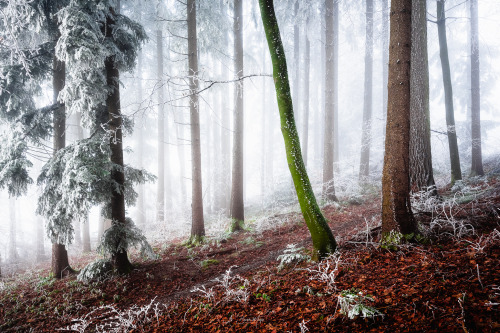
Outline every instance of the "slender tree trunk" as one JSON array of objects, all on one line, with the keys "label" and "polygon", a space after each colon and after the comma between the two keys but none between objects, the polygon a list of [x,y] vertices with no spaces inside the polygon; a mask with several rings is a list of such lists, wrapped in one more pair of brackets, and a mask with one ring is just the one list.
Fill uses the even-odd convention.
[{"label": "slender tree trunk", "polygon": [[192,222],[191,237],[192,241],[197,241],[205,235],[204,219],[203,212],[202,177],[201,168],[202,163],[201,158],[200,129],[199,104],[197,92],[199,88],[198,77],[198,59],[196,9],[196,0],[187,0],[188,43],[189,88],[190,92],[190,117],[191,139],[192,175]]},{"label": "slender tree trunk", "polygon": [[156,33],[157,59],[157,71],[158,93],[158,121],[157,125],[158,135],[158,150],[157,154],[158,158],[157,200],[156,206],[156,219],[158,223],[163,223],[165,214],[165,177],[164,173],[165,171],[165,152],[164,148],[165,144],[165,135],[164,131],[165,125],[164,92],[163,81],[163,39],[161,30],[157,30]]},{"label": "slender tree trunk", "polygon": [[338,54],[339,48],[339,23],[340,19],[339,14],[339,0],[334,0],[333,7],[333,80],[334,84],[333,85],[333,141],[334,139],[333,148],[333,155],[334,171],[337,172],[339,171],[339,157],[340,153],[339,146],[339,128],[338,123],[339,105],[338,90],[339,92],[338,78],[339,58]]},{"label": "slender tree trunk", "polygon": [[388,69],[389,47],[389,11],[388,0],[382,0],[382,51],[382,108],[383,130],[383,139],[385,142],[386,128],[386,124],[388,97]]},{"label": "slender tree trunk", "polygon": [[[244,126],[243,94],[244,92],[243,81],[239,80],[235,85],[235,89],[234,93],[235,97],[234,125],[233,134],[233,154],[232,177],[231,205],[232,231],[241,230],[244,222],[244,200],[243,196],[244,182],[244,154],[243,150]],[[234,18],[233,22],[234,44],[234,67],[236,79],[243,77],[243,19],[242,10],[243,0],[234,0]]]},{"label": "slender tree trunk", "polygon": [[366,29],[365,52],[365,67],[364,90],[364,98],[363,119],[362,132],[361,149],[360,166],[359,179],[361,183],[368,181],[370,165],[369,163],[370,159],[371,133],[372,121],[372,97],[373,53],[373,0],[366,0]]},{"label": "slender tree trunk", "polygon": [[181,110],[181,112],[174,111],[174,122],[176,123],[175,130],[176,128],[177,146],[177,152],[179,161],[180,171],[179,183],[181,195],[181,203],[184,207],[186,203],[187,192],[186,187],[185,172],[186,168],[185,163],[186,165],[185,158],[185,150],[184,148],[186,144],[186,140],[184,138],[184,128],[185,124],[184,115]]},{"label": "slender tree trunk", "polygon": [[430,119],[429,108],[429,77],[427,43],[427,18],[426,1],[414,1],[412,4],[412,36],[410,86],[410,170],[411,185],[415,191],[423,191],[431,190],[433,195],[438,195],[433,176],[431,146]]},{"label": "slender tree trunk", "polygon": [[[123,143],[122,120],[120,101],[119,80],[119,72],[115,65],[115,58],[111,56],[105,59],[105,64],[107,84],[111,89],[108,95],[106,102],[109,117],[108,119],[109,129],[113,134],[110,139],[111,157],[111,162],[123,168],[124,164],[123,159]],[[125,216],[125,201],[123,191],[117,191],[113,190],[111,194],[111,217],[113,226],[123,225],[126,223]],[[114,269],[121,274],[130,272],[132,268],[126,250],[122,249],[112,254],[111,261]],[[120,188],[124,188],[125,180],[124,171],[115,169],[111,173],[111,178]],[[116,22],[112,16],[108,16],[106,20],[106,37],[111,38],[113,33],[112,28]],[[114,11],[112,8],[111,12],[114,17]],[[118,248],[117,243],[114,247]]]},{"label": "slender tree trunk", "polygon": [[478,25],[478,0],[470,0],[471,24],[471,140],[472,144],[471,155],[471,176],[483,176],[484,174],[482,159],[481,138],[480,105],[480,67],[479,48]]},{"label": "slender tree trunk", "polygon": [[454,115],[453,96],[450,68],[448,53],[446,31],[446,24],[444,0],[437,0],[437,18],[440,52],[445,98],[447,133],[450,153],[451,175],[451,183],[454,184],[456,180],[461,180],[462,178],[456,131]]},{"label": "slender tree trunk", "polygon": [[410,70],[411,48],[411,18],[412,0],[392,0],[391,9],[389,69],[388,104],[384,163],[382,185],[382,232],[384,237],[394,230],[404,234],[417,233],[417,226],[411,210],[410,199],[409,164],[410,116]]},{"label": "slender tree trunk", "polygon": [[304,62],[303,95],[303,132],[302,139],[303,137],[302,145],[303,159],[305,165],[307,169],[308,151],[308,143],[309,115],[309,86],[310,64],[310,43],[307,32],[309,22],[308,18],[306,24],[305,39]]},{"label": "slender tree trunk", "polygon": [[288,80],[288,76],[286,59],[272,0],[259,0],[262,18],[273,66],[273,74],[281,122],[281,129],[285,144],[288,164],[303,215],[311,235],[314,249],[313,259],[319,259],[323,258],[336,250],[336,242],[325,218],[318,207],[307,173],[302,157],[297,129],[294,118],[293,105],[290,95],[290,88]]},{"label": "slender tree trunk", "polygon": [[9,225],[10,225],[9,232],[9,252],[8,257],[11,262],[18,262],[19,256],[17,250],[17,232],[16,227],[18,222],[16,219],[16,201],[14,197],[9,197],[9,208],[10,216]]},{"label": "slender tree trunk", "polygon": [[[56,242],[53,242],[52,247],[52,259],[51,270],[54,277],[61,278],[74,273],[73,269],[70,267],[69,262],[68,255],[65,244],[60,244]],[[63,105],[54,111],[53,120],[53,140],[54,154],[59,150],[64,148],[65,146],[66,118],[64,105]],[[59,93],[63,88],[65,83],[65,63],[58,60],[54,55],[53,62],[53,102],[56,104]]]},{"label": "slender tree trunk", "polygon": [[338,201],[335,195],[333,166],[333,149],[334,145],[333,126],[333,113],[334,103],[333,98],[334,84],[333,61],[334,46],[333,43],[333,4],[334,0],[325,0],[325,22],[326,28],[325,39],[325,61],[325,107],[324,136],[323,171],[323,196],[326,200],[333,201]]}]

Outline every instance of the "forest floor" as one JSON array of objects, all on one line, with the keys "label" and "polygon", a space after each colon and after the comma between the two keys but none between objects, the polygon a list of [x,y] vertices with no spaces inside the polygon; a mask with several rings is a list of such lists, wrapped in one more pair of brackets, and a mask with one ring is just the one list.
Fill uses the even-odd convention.
[{"label": "forest floor", "polygon": [[[188,248],[180,240],[168,246],[154,248],[160,257],[156,260],[145,260],[133,255],[135,268],[129,275],[108,277],[102,281],[83,284],[74,277],[57,280],[48,277],[48,267],[41,271],[21,274],[14,279],[0,280],[0,332],[17,332],[97,332],[274,332],[365,331],[488,332],[500,331],[500,181],[491,177],[487,183],[470,183],[457,190],[442,192],[440,201],[423,195],[412,203],[418,211],[416,215],[426,239],[420,244],[406,244],[381,248],[378,243],[380,235],[380,197],[373,196],[361,203],[326,206],[323,210],[339,243],[339,251],[320,263],[303,260],[310,253],[311,241],[308,230],[300,214],[275,215],[268,218],[286,222],[268,230],[240,232],[218,240],[208,240],[203,246]],[[283,258],[283,268],[277,259],[290,244],[296,244]],[[84,256],[78,260],[89,261],[92,257]]]}]

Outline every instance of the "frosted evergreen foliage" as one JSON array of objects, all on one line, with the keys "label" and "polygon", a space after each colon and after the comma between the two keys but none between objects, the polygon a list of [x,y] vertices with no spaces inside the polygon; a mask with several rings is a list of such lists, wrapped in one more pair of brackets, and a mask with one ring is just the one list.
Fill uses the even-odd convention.
[{"label": "frosted evergreen foliage", "polygon": [[128,251],[128,248],[140,246],[140,254],[151,259],[156,259],[157,257],[149,243],[148,243],[146,238],[142,233],[140,229],[136,227],[130,218],[126,218],[125,223],[118,223],[113,221],[112,226],[104,232],[98,250],[101,253],[106,256],[111,256],[117,253]]},{"label": "frosted evergreen foliage", "polygon": [[9,195],[14,196],[19,196],[27,191],[27,186],[33,182],[27,171],[33,164],[28,160],[26,155],[27,151],[27,145],[25,139],[24,141],[18,132],[13,132],[8,132],[3,136],[0,137],[0,188],[7,188]]},{"label": "frosted evergreen foliage", "polygon": [[[140,45],[147,37],[141,25],[122,15],[110,12],[109,8],[114,5],[116,1],[96,1],[72,0],[70,4],[58,12],[57,16],[60,22],[60,28],[61,36],[57,42],[56,49],[56,55],[67,63],[67,78],[65,86],[59,97],[60,101],[66,103],[68,112],[82,112],[82,120],[87,127],[94,124],[97,110],[105,104],[110,89],[107,83],[105,73],[105,59],[113,57],[115,66],[121,71],[129,71],[133,69]],[[106,37],[106,32],[108,28],[105,23],[107,17],[112,17],[115,22],[111,28],[113,33],[111,38]]]},{"label": "frosted evergreen foliage", "polygon": [[301,252],[305,249],[302,247],[298,248],[297,249],[296,244],[288,244],[286,249],[282,252],[285,252],[277,257],[277,261],[281,261],[278,267],[278,270],[280,270],[286,266],[290,265],[292,263],[297,263],[310,260],[310,257],[302,253]]},{"label": "frosted evergreen foliage", "polygon": [[87,283],[92,281],[101,280],[106,277],[111,273],[113,269],[112,265],[110,261],[105,259],[97,259],[89,264],[81,270],[77,277],[78,280]]},{"label": "frosted evergreen foliage", "polygon": [[[69,244],[72,240],[72,221],[78,218],[82,218],[87,215],[92,206],[102,204],[109,205],[112,191],[124,192],[127,205],[134,205],[137,194],[133,189],[134,184],[153,180],[154,176],[144,171],[125,166],[125,170],[120,166],[111,163],[109,141],[106,137],[97,136],[89,139],[80,140],[58,151],[52,159],[44,166],[37,182],[42,188],[42,192],[39,198],[38,207],[38,213],[44,216],[47,220],[47,234],[51,240],[60,244]],[[126,180],[124,189],[110,177],[112,170],[117,168],[125,174]]]}]

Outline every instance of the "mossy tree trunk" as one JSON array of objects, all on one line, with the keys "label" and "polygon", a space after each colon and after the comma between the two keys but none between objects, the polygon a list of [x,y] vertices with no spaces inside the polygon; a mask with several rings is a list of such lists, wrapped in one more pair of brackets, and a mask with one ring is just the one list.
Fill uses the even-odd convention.
[{"label": "mossy tree trunk", "polygon": [[335,239],[327,223],[317,204],[307,173],[302,157],[299,139],[294,117],[292,100],[291,98],[286,59],[272,0],[259,0],[262,19],[271,56],[273,68],[273,74],[281,123],[281,129],[285,144],[288,165],[290,170],[302,212],[312,238],[314,250],[314,259],[320,259],[335,251],[337,246]]},{"label": "mossy tree trunk", "polygon": [[409,156],[410,122],[410,69],[411,47],[411,18],[412,0],[391,0],[391,14],[389,56],[388,102],[385,149],[382,185],[382,232],[384,236],[394,230],[403,234],[410,234],[417,232],[417,226],[411,210],[410,199]]},{"label": "mossy tree trunk", "polygon": [[410,85],[410,122],[411,126],[410,141],[410,175],[412,188],[417,191],[425,191],[430,190],[432,195],[437,195],[433,174],[432,163],[430,122],[429,107],[429,71],[428,67],[426,1],[414,1],[412,4],[412,37],[411,60]]},{"label": "mossy tree trunk", "polygon": [[460,162],[457,139],[456,129],[454,116],[453,93],[452,88],[450,68],[447,44],[446,29],[446,21],[444,0],[437,0],[437,19],[440,54],[441,63],[445,97],[446,119],[450,158],[451,170],[451,183],[453,184],[458,180],[462,180]]}]

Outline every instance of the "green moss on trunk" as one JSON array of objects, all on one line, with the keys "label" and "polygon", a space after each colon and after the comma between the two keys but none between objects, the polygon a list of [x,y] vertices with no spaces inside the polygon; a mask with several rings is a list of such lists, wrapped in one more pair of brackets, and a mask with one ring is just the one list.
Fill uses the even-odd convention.
[{"label": "green moss on trunk", "polygon": [[271,56],[273,68],[273,76],[275,84],[281,124],[281,129],[285,143],[288,164],[297,194],[299,203],[305,220],[312,237],[314,252],[313,259],[318,260],[334,252],[337,246],[335,239],[327,223],[327,221],[321,212],[318,205],[310,183],[302,157],[298,134],[294,118],[293,107],[289,84],[286,59],[275,14],[272,0],[259,0],[262,19]]}]

